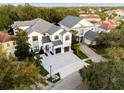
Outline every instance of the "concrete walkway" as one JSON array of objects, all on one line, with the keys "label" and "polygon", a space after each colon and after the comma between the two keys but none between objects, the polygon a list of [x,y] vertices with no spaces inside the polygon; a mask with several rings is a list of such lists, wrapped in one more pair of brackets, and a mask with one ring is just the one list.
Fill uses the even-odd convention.
[{"label": "concrete walkway", "polygon": [[82,44],[80,44],[80,49],[84,54],[88,56],[88,58],[92,60],[92,61],[96,63],[101,62],[107,62],[107,59],[106,59],[100,55],[99,55],[96,53],[90,48],[86,45]]}]

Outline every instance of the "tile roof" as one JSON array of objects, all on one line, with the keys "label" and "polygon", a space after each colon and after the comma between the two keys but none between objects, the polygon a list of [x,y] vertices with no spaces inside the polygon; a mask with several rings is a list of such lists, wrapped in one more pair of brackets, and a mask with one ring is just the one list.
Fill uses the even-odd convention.
[{"label": "tile roof", "polygon": [[48,37],[50,36],[46,36],[42,38],[42,42],[45,43],[51,42],[50,38]]},{"label": "tile roof", "polygon": [[2,43],[10,41],[12,41],[12,36],[8,35],[7,33],[1,32],[0,33],[0,42]]},{"label": "tile roof", "polygon": [[29,21],[19,21],[13,22],[15,23],[11,25],[13,29],[14,28],[18,28],[20,26],[28,26],[30,27],[25,30],[29,33],[29,34],[33,32],[34,31],[38,32],[42,34],[46,33],[47,32],[50,34],[52,34],[60,29],[61,28],[51,23],[40,18],[36,18],[36,19]]},{"label": "tile roof", "polygon": [[65,30],[60,33],[62,35],[63,35],[68,31],[66,31]]},{"label": "tile roof", "polygon": [[15,29],[21,26],[28,26],[32,25],[34,21],[15,21],[14,24],[11,25],[11,27]]},{"label": "tile roof", "polygon": [[27,29],[25,30],[29,33],[32,33],[34,31],[41,33],[42,33],[42,34],[47,32],[51,27],[52,26],[54,25],[50,23],[49,22],[39,18],[38,18],[33,21],[35,21],[33,25],[32,25]]},{"label": "tile roof", "polygon": [[81,21],[81,18],[76,16],[68,16],[66,17],[57,24],[59,24],[63,25],[69,28],[73,27],[75,25],[80,21]]},{"label": "tile roof", "polygon": [[114,24],[113,24],[109,21],[104,21],[100,26],[100,28],[107,30],[108,30],[112,29]]},{"label": "tile roof", "polygon": [[53,25],[52,25],[48,31],[48,33],[52,35],[52,34],[61,29],[59,26]]},{"label": "tile roof", "polygon": [[60,40],[56,41],[53,41],[53,45],[55,46],[60,45],[62,45],[62,41]]}]

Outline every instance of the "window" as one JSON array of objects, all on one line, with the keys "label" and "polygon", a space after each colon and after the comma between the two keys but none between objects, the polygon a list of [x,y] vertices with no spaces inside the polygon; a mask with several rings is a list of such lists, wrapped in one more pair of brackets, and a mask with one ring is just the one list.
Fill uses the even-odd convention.
[{"label": "window", "polygon": [[64,52],[68,52],[69,50],[69,46],[65,47],[64,48]]},{"label": "window", "polygon": [[38,36],[34,36],[32,37],[33,41],[38,41]]},{"label": "window", "polygon": [[11,44],[7,43],[7,47],[11,46],[9,45]]},{"label": "window", "polygon": [[54,37],[55,40],[59,39],[59,36],[57,35],[55,36]]},{"label": "window", "polygon": [[69,40],[70,39],[69,35],[65,37],[65,40]]},{"label": "window", "polygon": [[13,45],[17,44],[15,43],[17,42],[13,42]]}]

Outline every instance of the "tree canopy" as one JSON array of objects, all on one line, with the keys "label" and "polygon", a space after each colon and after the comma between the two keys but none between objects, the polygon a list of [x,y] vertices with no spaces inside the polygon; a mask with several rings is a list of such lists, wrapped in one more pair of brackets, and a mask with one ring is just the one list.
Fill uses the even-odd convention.
[{"label": "tree canopy", "polygon": [[27,32],[20,29],[18,29],[18,31],[14,37],[14,41],[16,42],[16,48],[15,46],[16,51],[15,49],[15,55],[19,60],[24,59],[29,56],[30,52],[29,53],[30,46],[28,42],[28,36]]},{"label": "tree canopy", "polygon": [[107,59],[110,61],[106,63],[92,63],[90,66],[86,67],[81,70],[80,71],[82,78],[84,84],[86,84],[88,90],[89,89],[124,89],[124,79],[123,81],[124,73],[124,69],[123,71],[124,65],[124,61],[123,63],[124,55],[124,48],[116,47],[112,47],[114,48],[109,48],[109,52],[106,54],[110,57]]},{"label": "tree canopy", "polygon": [[102,44],[112,46],[116,45],[119,46],[124,46],[124,40],[123,42],[124,38],[124,32],[123,27],[124,29],[124,23],[123,22],[119,25],[121,26],[116,27],[118,28],[112,29],[110,33],[102,33],[96,38],[97,44],[101,44],[102,46]]},{"label": "tree canopy", "polygon": [[[1,91],[3,88],[4,90],[8,89],[6,90],[11,89],[33,89],[32,86],[36,87],[34,88],[36,89],[40,88],[40,90],[43,86],[47,84],[43,78],[40,74],[39,72],[40,72],[38,67],[36,66],[35,62],[31,61],[33,62],[30,61],[29,63],[29,60],[24,60],[20,62],[21,61],[17,61],[11,60],[11,58],[10,57],[6,57],[6,53],[3,50],[1,46],[0,47],[0,51],[1,49],[0,54],[0,87]],[[42,84],[41,88],[39,85],[39,84]]]},{"label": "tree canopy", "polygon": [[86,84],[88,89],[124,89],[124,79],[123,81],[124,73],[124,69],[123,71],[124,65],[124,32],[123,28],[124,26],[123,21],[118,28],[113,29],[110,33],[103,33],[99,35],[97,39],[96,39],[99,46],[96,45],[97,48],[101,48],[104,44],[107,48],[107,52],[106,50],[105,54],[107,57],[108,62],[106,63],[94,63],[87,67],[88,68],[83,68],[80,72],[82,77],[83,83],[85,83]]},{"label": "tree canopy", "polygon": [[106,19],[108,16],[108,14],[104,12],[102,12],[98,13],[98,14],[101,19],[101,21],[107,20]]},{"label": "tree canopy", "polygon": [[41,18],[50,22],[55,23],[59,22],[61,20],[66,16],[71,15],[79,16],[78,10],[77,8],[69,7],[38,7],[32,6],[28,4],[26,4],[23,6],[21,5],[15,6],[8,4],[10,5],[6,5],[0,6],[0,30],[6,29],[10,27],[8,26],[11,25],[14,21],[18,21],[31,20],[37,18]]}]

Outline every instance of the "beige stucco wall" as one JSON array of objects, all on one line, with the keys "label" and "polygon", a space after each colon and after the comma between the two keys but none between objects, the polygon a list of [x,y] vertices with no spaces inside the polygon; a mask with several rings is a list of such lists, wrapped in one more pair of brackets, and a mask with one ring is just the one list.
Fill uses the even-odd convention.
[{"label": "beige stucco wall", "polygon": [[[10,41],[2,43],[4,51],[6,51],[8,57],[11,53],[12,56],[16,55],[14,54],[15,50],[15,46],[14,43],[13,45],[14,41]],[[6,45],[10,44],[9,45],[9,46]]]}]

